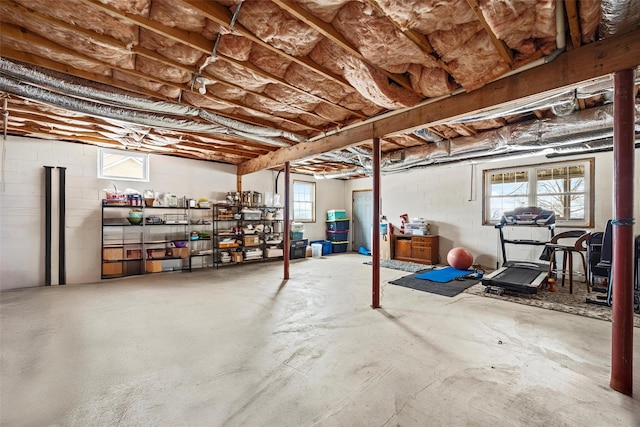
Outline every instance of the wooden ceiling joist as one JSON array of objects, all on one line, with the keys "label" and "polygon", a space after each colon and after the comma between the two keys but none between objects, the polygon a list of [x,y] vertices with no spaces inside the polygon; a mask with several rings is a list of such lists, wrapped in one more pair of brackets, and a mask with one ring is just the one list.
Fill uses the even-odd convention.
[{"label": "wooden ceiling joist", "polygon": [[427,103],[398,114],[385,116],[359,124],[318,140],[281,149],[243,163],[238,166],[238,174],[243,175],[278,165],[288,161],[293,161],[314,156],[367,142],[374,137],[381,137],[400,132],[408,132],[472,113],[481,112],[485,109],[508,104],[517,100],[578,84],[582,82],[618,71],[636,68],[640,63],[640,28],[627,33],[598,41],[561,54],[553,61],[535,68],[492,82],[473,92],[465,92],[431,103]]},{"label": "wooden ceiling joist", "polygon": [[[67,119],[68,123],[53,118],[46,112],[14,105],[9,102],[8,107],[8,112],[20,113],[20,120],[29,120],[37,126],[45,125],[49,128],[69,126],[69,124],[86,127],[82,131],[87,133],[105,131],[105,126],[110,127],[115,127],[98,119],[92,119],[92,117]],[[208,147],[217,151],[232,154],[242,155],[249,158],[253,158],[271,152],[263,146],[257,143],[235,142],[225,141],[224,138],[215,138],[210,135],[205,137],[198,134],[189,135],[187,134],[181,134],[183,140],[195,144]],[[169,136],[163,135],[163,137],[176,139],[176,144],[180,144],[179,136]],[[237,148],[242,146],[254,148],[251,150],[247,149]],[[195,141],[196,136],[200,141]]]},{"label": "wooden ceiling joist", "polygon": [[[307,58],[300,58],[287,54],[265,42],[259,38],[241,24],[236,21],[233,27],[233,32],[246,38],[280,56],[322,76],[339,84],[348,89],[351,89],[351,85],[343,78],[339,76]],[[207,18],[220,25],[228,28],[232,19],[232,15],[228,9],[218,3],[212,2],[205,2],[201,0],[177,0],[197,11]]]},{"label": "wooden ceiling joist", "polygon": [[[190,73],[194,72],[193,68],[179,62],[170,59],[158,53],[136,45],[131,46],[125,45],[121,42],[111,37],[81,28],[36,12],[22,6],[9,3],[3,6],[14,13],[28,16],[30,21],[48,26],[53,26],[61,28],[71,33],[79,34],[100,44],[127,53],[144,57],[173,68]],[[282,103],[264,94],[251,91],[238,85],[220,78],[219,76],[215,78],[209,76],[213,80],[222,85],[249,93],[259,98],[267,99],[271,102]],[[301,114],[307,114],[321,120],[326,121],[327,119],[318,115],[312,111],[307,111],[291,105],[287,105],[287,107]],[[307,125],[308,128],[318,131],[321,130]]]},{"label": "wooden ceiling joist", "polygon": [[384,10],[379,6],[375,0],[367,0],[368,3],[375,8],[382,14],[386,16],[387,20],[391,23],[406,37],[425,53],[424,54],[430,57],[444,70],[451,76],[451,70],[447,64],[443,61],[435,51],[425,35],[411,29],[404,28],[389,16],[385,14]]},{"label": "wooden ceiling joist", "polygon": [[282,9],[306,24],[320,33],[350,54],[371,66],[384,75],[406,89],[414,93],[415,92],[407,76],[391,73],[381,68],[362,55],[358,49],[353,46],[333,26],[317,18],[290,0],[271,0]]},{"label": "wooden ceiling joist", "polygon": [[[91,61],[113,71],[117,71],[137,78],[141,78],[178,89],[185,92],[190,92],[192,88],[188,85],[162,80],[156,76],[147,75],[136,70],[131,70],[111,65],[92,58],[60,45],[29,31],[23,31],[18,27],[8,24],[3,24],[3,29],[0,40],[5,38],[24,43],[31,43],[45,46],[53,52],[59,52],[86,61]],[[216,97],[208,93],[202,96],[212,99],[217,102],[225,104],[232,108],[238,108],[256,112],[260,114],[269,114],[268,112],[252,109],[236,102]],[[288,122],[303,127],[317,131],[321,131],[321,129],[310,125],[302,120],[295,119],[277,116],[273,120]],[[237,120],[247,121],[245,116],[241,119],[232,115],[216,113]],[[75,69],[69,68],[67,73],[75,76],[80,77],[81,73],[77,76]],[[325,120],[327,120],[314,113],[305,113]],[[116,81],[116,79],[111,78],[110,81]],[[273,123],[269,123],[268,126],[273,126]],[[3,56],[5,56],[5,52],[3,48]]]},{"label": "wooden ceiling joist", "polygon": [[581,38],[580,27],[577,4],[577,0],[564,0],[564,4],[570,33],[570,37],[572,42],[572,47],[575,49],[581,45]]},{"label": "wooden ceiling joist", "polygon": [[489,36],[494,46],[499,53],[502,58],[509,66],[513,66],[513,53],[509,47],[501,40],[497,38],[497,37],[486,20],[477,0],[467,0],[467,2],[473,10],[475,14]]},{"label": "wooden ceiling joist", "polygon": [[[199,34],[194,33],[166,26],[150,19],[141,16],[123,12],[111,6],[101,3],[96,0],[78,0],[84,3],[117,18],[130,22],[155,33],[162,36],[195,49],[207,55],[211,55],[213,52],[214,42]],[[249,69],[262,77],[273,81],[318,100],[338,107],[344,109],[357,116],[364,117],[363,113],[345,109],[345,108],[335,104],[318,96],[304,91],[290,84],[284,80],[278,77],[268,73],[248,62],[238,61],[216,52],[217,59],[225,61],[234,65]],[[203,9],[208,9],[214,4],[206,2],[199,1],[192,4],[188,2],[194,9],[203,12],[203,15],[210,17]],[[351,86],[342,78],[334,74],[325,76],[351,89]],[[319,72],[315,67],[314,71]],[[228,25],[230,21],[223,25]]]}]

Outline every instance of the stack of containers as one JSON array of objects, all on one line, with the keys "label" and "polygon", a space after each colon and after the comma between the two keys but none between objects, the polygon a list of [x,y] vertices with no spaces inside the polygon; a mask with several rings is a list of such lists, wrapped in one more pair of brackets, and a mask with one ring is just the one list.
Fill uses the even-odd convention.
[{"label": "stack of containers", "polygon": [[347,219],[345,210],[329,210],[327,213],[327,232],[326,230],[327,239],[332,245],[332,253],[339,253],[347,251],[349,226],[349,219]]}]

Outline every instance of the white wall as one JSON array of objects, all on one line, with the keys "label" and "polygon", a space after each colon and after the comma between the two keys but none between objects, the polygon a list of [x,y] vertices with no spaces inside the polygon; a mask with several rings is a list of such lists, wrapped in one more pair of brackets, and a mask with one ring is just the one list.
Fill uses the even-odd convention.
[{"label": "white wall", "polygon": [[[97,146],[9,136],[3,144],[7,154],[1,162],[4,188],[0,188],[0,289],[8,289],[44,285],[44,166],[66,167],[66,283],[85,283],[100,280],[101,240],[101,201],[105,196],[103,189],[108,188],[110,180],[97,179]],[[226,192],[236,190],[236,166],[166,156],[150,155],[150,182],[115,181],[118,189],[132,188],[141,191],[146,189],[194,198],[206,197],[212,200],[225,200]],[[305,225],[305,237],[314,240],[324,239],[324,210],[340,208],[344,191],[344,183],[340,181],[320,181],[317,186],[317,222]],[[275,172],[262,171],[243,178],[243,190],[274,191]],[[58,283],[57,235],[53,235],[52,284]],[[53,169],[54,200],[57,199],[58,169]],[[57,205],[54,205],[53,229],[57,228]],[[280,193],[285,188],[282,174],[279,181]],[[314,180],[306,176],[294,176],[306,180]]]},{"label": "white wall", "polygon": [[[547,159],[543,156],[533,156],[472,164],[460,163],[416,169],[401,173],[384,175],[381,180],[382,211],[393,225],[400,225],[400,215],[406,213],[411,217],[425,217],[431,224],[431,232],[440,236],[440,260],[446,263],[446,255],[451,248],[461,246],[468,248],[476,257],[475,262],[490,267],[496,267],[499,251],[497,230],[492,226],[482,226],[482,176],[484,170],[527,164],[535,164],[590,157],[595,157],[595,230],[603,230],[607,220],[612,218],[613,180],[613,157],[611,152],[556,159]],[[549,231],[542,228],[505,227],[506,238],[521,239],[546,240]],[[537,260],[542,248],[538,247],[507,245],[507,255],[510,259]],[[636,221],[634,234],[640,233],[640,150],[635,151],[636,172],[635,177],[634,214]],[[366,178],[348,181],[343,199],[351,216],[351,197],[353,190],[372,189],[372,179]]]}]

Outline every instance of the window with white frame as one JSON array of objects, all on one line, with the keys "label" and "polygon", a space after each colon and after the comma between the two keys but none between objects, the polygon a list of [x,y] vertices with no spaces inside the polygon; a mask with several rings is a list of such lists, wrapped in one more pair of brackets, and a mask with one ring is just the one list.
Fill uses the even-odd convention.
[{"label": "window with white frame", "polygon": [[140,181],[149,182],[149,154],[126,151],[103,149],[98,149],[98,178],[114,180],[121,180]]},{"label": "window with white frame", "polygon": [[299,181],[293,180],[293,220],[300,222],[315,222],[315,183],[303,181]]},{"label": "window with white frame", "polygon": [[538,206],[546,210],[551,210],[555,212],[557,225],[562,226],[593,227],[593,184],[594,160],[592,158],[575,161],[489,170],[484,170],[484,191],[483,196],[484,206],[483,221],[485,225],[498,223],[504,211],[510,211],[518,207]]}]

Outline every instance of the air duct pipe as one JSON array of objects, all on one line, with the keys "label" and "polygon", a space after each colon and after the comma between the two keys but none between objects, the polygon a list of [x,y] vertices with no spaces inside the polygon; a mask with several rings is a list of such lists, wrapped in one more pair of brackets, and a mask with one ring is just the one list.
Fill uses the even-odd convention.
[{"label": "air duct pipe", "polygon": [[78,79],[71,79],[50,71],[44,72],[40,71],[38,67],[20,65],[0,57],[0,74],[12,77],[17,80],[48,88],[63,95],[88,99],[116,107],[130,109],[142,110],[153,113],[185,116],[200,117],[210,122],[247,134],[251,134],[261,137],[281,137],[296,142],[306,141],[304,137],[278,129],[251,125],[202,110],[173,103],[149,100],[132,96],[112,90],[108,91],[86,86],[88,82],[82,82]]},{"label": "air duct pipe", "polygon": [[[579,112],[569,116],[552,119],[538,120],[513,125],[472,136],[459,138],[411,148],[404,150],[404,160],[399,162],[391,159],[392,154],[386,153],[382,160],[382,173],[398,172],[416,167],[447,163],[476,158],[497,156],[529,152],[533,153],[551,150],[551,153],[564,153],[571,152],[577,154],[581,152],[608,147],[603,140],[610,140],[613,134],[613,105],[608,105]],[[334,173],[319,174],[319,178],[344,178],[369,172],[367,168],[351,168],[351,169]],[[640,103],[636,103],[636,133],[640,135]]]},{"label": "air duct pipe", "polygon": [[605,38],[626,33],[636,28],[640,19],[640,0],[601,0],[601,17],[599,33],[602,38]]},{"label": "air duct pipe", "polygon": [[95,116],[108,118],[126,123],[175,130],[220,134],[234,135],[253,140],[273,146],[284,147],[291,145],[283,141],[223,127],[206,124],[193,121],[174,119],[151,113],[133,111],[117,107],[104,105],[59,94],[37,87],[22,83],[12,79],[0,76],[0,90],[19,96],[45,103],[69,110]]}]

